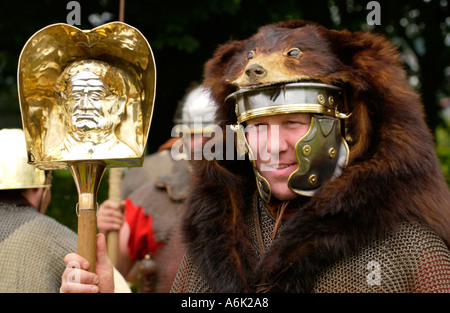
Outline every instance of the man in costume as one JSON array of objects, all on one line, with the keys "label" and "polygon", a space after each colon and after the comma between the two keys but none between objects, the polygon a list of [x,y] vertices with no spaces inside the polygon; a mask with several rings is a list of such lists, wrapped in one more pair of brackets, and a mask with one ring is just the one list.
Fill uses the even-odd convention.
[{"label": "man in costume", "polygon": [[[331,31],[314,23],[291,21],[261,27],[257,34],[246,40],[230,42],[220,47],[205,67],[205,85],[211,89],[214,99],[219,103],[218,122],[224,127],[228,125],[237,130],[242,152],[246,152],[252,162],[201,162],[195,171],[201,184],[195,187],[187,205],[184,229],[187,252],[173,287],[175,292],[450,292],[450,194],[434,151],[433,139],[425,123],[419,98],[409,85],[395,48],[383,37],[364,32]],[[260,148],[270,154],[276,162],[264,161],[260,156]],[[270,136],[278,127],[278,141]]]},{"label": "man in costume", "polygon": [[223,130],[230,126],[237,134],[237,152],[247,154],[249,162],[237,160],[205,160],[195,163],[194,174],[199,183],[194,186],[187,203],[183,226],[186,253],[172,287],[175,292],[450,292],[450,194],[434,151],[433,139],[425,123],[418,95],[409,86],[395,48],[383,37],[363,32],[334,31],[309,22],[291,21],[261,27],[257,34],[246,40],[230,42],[220,47],[205,67],[204,83],[218,104],[217,119]]}]

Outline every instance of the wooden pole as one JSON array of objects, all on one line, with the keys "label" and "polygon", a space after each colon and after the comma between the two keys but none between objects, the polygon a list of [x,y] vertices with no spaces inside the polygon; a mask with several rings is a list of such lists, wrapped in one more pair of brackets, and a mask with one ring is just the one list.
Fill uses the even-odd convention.
[{"label": "wooden pole", "polygon": [[[121,200],[121,190],[122,168],[111,168],[109,172],[109,193],[108,195],[109,199],[119,204]],[[117,267],[118,263],[119,237],[118,231],[109,231],[107,234],[107,251],[110,258],[114,266]],[[120,0],[119,11],[119,21],[124,23],[125,0]]]},{"label": "wooden pole", "polygon": [[120,0],[119,15],[119,20],[120,22],[124,22],[124,18],[125,6],[125,0]]},{"label": "wooden pole", "polygon": [[96,266],[96,249],[97,221],[96,217],[97,211],[97,193],[102,177],[107,166],[103,163],[99,162],[75,162],[68,165],[71,172],[78,191],[78,206],[77,210],[78,216],[78,254],[85,258],[90,263],[89,270],[91,272],[95,272]]},{"label": "wooden pole", "polygon": [[[79,195],[78,212],[78,254],[84,257],[90,263],[89,272],[95,272],[96,266],[96,236],[97,232],[96,223],[96,205],[91,199],[87,199],[86,195]],[[86,197],[86,201],[81,200]]]}]

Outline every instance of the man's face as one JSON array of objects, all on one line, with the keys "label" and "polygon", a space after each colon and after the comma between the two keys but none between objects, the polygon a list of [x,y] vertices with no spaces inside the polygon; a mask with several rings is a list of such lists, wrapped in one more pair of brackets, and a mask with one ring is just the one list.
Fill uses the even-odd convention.
[{"label": "man's face", "polygon": [[101,132],[102,131],[111,132],[111,117],[117,112],[120,107],[120,100],[118,96],[110,92],[109,87],[100,77],[89,71],[83,71],[72,77],[68,86],[66,106],[69,116],[68,120],[71,121],[71,128],[75,131]]},{"label": "man's face", "polygon": [[295,147],[298,141],[309,131],[311,120],[311,115],[302,113],[291,113],[257,118],[247,121],[246,134],[247,140],[254,154],[256,167],[261,175],[269,182],[273,196],[279,200],[289,200],[294,199],[297,195],[288,188],[287,182],[290,176],[298,167],[298,163],[295,151]]}]

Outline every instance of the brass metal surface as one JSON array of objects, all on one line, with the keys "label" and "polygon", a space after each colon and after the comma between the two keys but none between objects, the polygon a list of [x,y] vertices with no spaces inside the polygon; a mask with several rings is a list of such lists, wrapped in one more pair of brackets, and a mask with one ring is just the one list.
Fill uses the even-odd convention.
[{"label": "brass metal surface", "polygon": [[136,29],[124,23],[114,22],[89,30],[82,30],[66,24],[53,24],[42,29],[33,35],[26,43],[19,58],[18,75],[18,88],[22,120],[27,144],[28,162],[40,169],[61,169],[76,161],[93,161],[100,160],[110,167],[141,166],[153,112],[156,82],[156,69],[152,50],[144,36]]}]

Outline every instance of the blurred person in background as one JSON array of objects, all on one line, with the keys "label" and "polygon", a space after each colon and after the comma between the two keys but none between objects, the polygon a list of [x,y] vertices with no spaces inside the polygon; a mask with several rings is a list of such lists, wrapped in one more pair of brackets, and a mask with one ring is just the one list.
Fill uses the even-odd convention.
[{"label": "blurred person in background", "polygon": [[[140,279],[140,292],[169,292],[175,274],[184,252],[178,230],[178,223],[185,200],[189,192],[192,178],[190,172],[189,160],[194,159],[194,154],[200,152],[205,141],[209,139],[206,134],[210,133],[215,117],[216,106],[211,100],[209,91],[202,86],[194,85],[187,89],[185,95],[178,104],[174,118],[174,127],[172,134],[178,136],[171,138],[154,153],[146,157],[142,168],[131,168],[124,177],[122,181],[122,200],[119,204],[108,199],[100,205],[97,221],[99,231],[105,234],[109,231],[119,231],[119,254],[117,268],[128,280],[137,283]],[[154,260],[157,269],[151,268],[149,259]],[[139,273],[134,269],[140,269]],[[182,136],[178,137],[181,132]]]},{"label": "blurred person in background", "polygon": [[0,145],[4,149],[0,156],[0,292],[59,292],[61,276],[65,268],[63,260],[65,254],[77,249],[77,235],[72,231],[51,218],[44,215],[51,198],[51,183],[52,175],[50,171],[41,171],[27,164],[26,144],[24,134],[21,129],[1,129],[0,134]]}]

